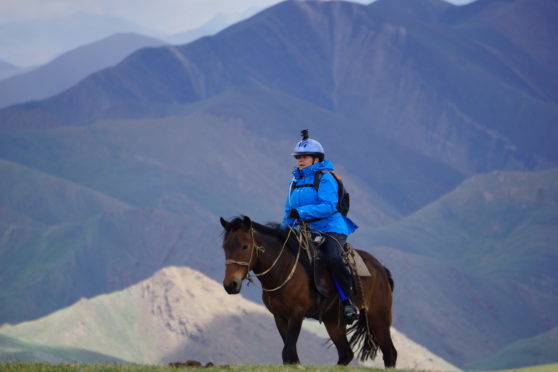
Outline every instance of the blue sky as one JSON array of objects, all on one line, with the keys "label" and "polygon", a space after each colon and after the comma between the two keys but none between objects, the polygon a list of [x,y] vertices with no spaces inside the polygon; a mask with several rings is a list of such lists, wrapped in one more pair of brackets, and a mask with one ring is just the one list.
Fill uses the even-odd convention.
[{"label": "blue sky", "polygon": [[[281,0],[16,0],[0,0],[0,24],[34,19],[49,18],[68,15],[77,12],[84,12],[102,15],[109,15],[127,19],[145,27],[166,33],[175,33],[200,26],[209,20],[218,13],[245,15],[267,7]],[[474,0],[446,0],[455,4],[465,4]],[[360,3],[370,3],[372,0],[354,0]]]}]

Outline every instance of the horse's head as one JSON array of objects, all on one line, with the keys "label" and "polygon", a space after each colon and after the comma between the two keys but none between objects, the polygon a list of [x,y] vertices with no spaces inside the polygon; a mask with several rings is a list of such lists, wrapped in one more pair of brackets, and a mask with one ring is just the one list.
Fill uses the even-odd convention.
[{"label": "horse's head", "polygon": [[220,220],[221,224],[225,230],[223,245],[226,261],[226,270],[223,285],[228,294],[238,294],[241,289],[243,281],[254,266],[256,261],[257,247],[254,238],[254,234],[250,218],[246,216],[242,218],[236,218],[229,222],[221,217]]}]

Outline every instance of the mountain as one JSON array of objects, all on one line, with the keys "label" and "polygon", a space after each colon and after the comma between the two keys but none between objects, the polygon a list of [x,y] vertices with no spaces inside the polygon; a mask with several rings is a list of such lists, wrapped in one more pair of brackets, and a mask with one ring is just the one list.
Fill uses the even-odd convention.
[{"label": "mountain", "polygon": [[[554,62],[557,56],[557,51],[553,47],[553,35],[557,30],[556,24],[552,21],[558,12],[558,4],[552,0],[537,0],[535,7],[532,1],[522,0],[507,1],[503,0],[477,1],[467,7],[457,7],[445,15],[448,21],[456,23],[459,29],[466,32],[488,44],[495,45],[505,39],[512,40],[513,44],[508,43],[507,47],[515,48],[515,52],[525,51],[515,58],[533,57],[531,61],[536,63],[532,68],[540,69],[544,68],[547,73],[555,72]],[[530,32],[522,32],[527,29]],[[511,58],[511,52],[507,55]]]},{"label": "mountain", "polygon": [[46,63],[61,54],[86,44],[91,43],[118,33],[135,33],[147,35],[158,35],[153,30],[147,29],[127,20],[116,17],[80,12],[52,18],[30,20],[0,24],[0,55],[11,63],[22,66],[41,65]]},{"label": "mountain", "polygon": [[[476,362],[466,368],[473,370],[489,370],[497,368],[512,368],[517,369],[517,366],[521,366],[542,365],[551,363],[557,360],[558,328],[555,327],[549,331],[537,336],[512,343],[488,358]],[[555,364],[552,368],[557,368]]]},{"label": "mountain", "polygon": [[[152,277],[122,291],[80,301],[72,306],[35,321],[0,328],[2,336],[12,337],[25,342],[31,341],[54,347],[77,347],[132,363],[149,364],[164,364],[191,359],[218,364],[277,364],[281,362],[282,342],[272,316],[263,306],[252,303],[239,296],[228,296],[221,285],[197,271],[187,268],[169,267],[159,271]],[[337,352],[326,347],[321,339],[303,330],[300,337],[299,352],[302,362],[310,364],[336,364]]]},{"label": "mountain", "polygon": [[209,21],[197,28],[174,34],[170,37],[166,38],[167,41],[172,44],[185,44],[195,40],[201,37],[212,35],[220,31],[235,22],[230,22],[225,14],[221,13],[217,13],[214,17],[212,17]]},{"label": "mountain", "polygon": [[14,65],[4,61],[0,60],[0,79],[4,79],[17,74],[24,71],[25,69],[21,67],[17,66]]},{"label": "mountain", "polygon": [[446,21],[452,23],[460,34],[494,51],[497,57],[507,65],[507,71],[512,72],[530,94],[544,102],[558,102],[558,73],[553,62],[558,56],[555,50],[553,36],[557,29],[555,23],[550,21],[558,15],[558,4],[551,0],[538,0],[534,2],[522,0],[505,1],[497,0],[490,1],[478,1],[468,7],[459,7],[445,15]]},{"label": "mountain", "polygon": [[[50,354],[27,356],[35,347],[28,344],[29,340],[42,344],[44,349],[63,350],[71,346],[75,351],[68,351],[64,359],[80,362],[89,362],[88,355],[104,356],[115,361],[146,364],[160,364],[193,359],[207,363],[262,364],[279,363],[282,344],[271,315],[263,306],[252,303],[239,296],[227,295],[221,285],[197,271],[184,267],[167,267],[157,272],[154,276],[121,291],[96,297],[88,300],[83,299],[69,307],[38,320],[0,328],[0,359],[7,360],[3,350],[9,348],[20,350],[18,355],[10,354],[11,360],[49,361]],[[305,322],[299,343],[299,354],[305,364],[321,365],[335,363],[337,358],[336,350],[325,346],[324,339],[329,339],[323,325],[316,322]],[[399,367],[426,370],[458,370],[396,331],[392,330],[401,357]]]},{"label": "mountain", "polygon": [[262,9],[258,7],[252,7],[240,13],[226,13],[218,12],[210,19],[205,23],[199,27],[175,34],[164,39],[171,44],[185,44],[204,36],[212,35],[222,30],[231,25],[251,16]]},{"label": "mountain", "polygon": [[87,76],[99,70],[115,65],[127,56],[140,48],[147,47],[162,46],[164,42],[145,36],[132,33],[123,33],[113,35],[93,43],[78,47],[59,56],[48,63],[29,72],[6,79],[0,81],[0,108],[18,103],[32,100],[43,99],[61,92],[65,90]]},{"label": "mountain", "polygon": [[[558,203],[558,168],[534,173],[497,172],[471,177],[452,192],[419,211],[392,224],[359,236],[358,245],[372,242],[371,249],[391,270],[401,283],[395,293],[395,307],[400,309],[394,320],[394,325],[435,353],[460,366],[468,364],[468,360],[487,357],[514,342],[548,331],[556,325],[558,318],[553,310],[558,302],[558,279],[555,268],[558,258],[554,243],[557,239]],[[490,368],[502,369],[512,365],[499,358],[501,365],[492,364]]]}]

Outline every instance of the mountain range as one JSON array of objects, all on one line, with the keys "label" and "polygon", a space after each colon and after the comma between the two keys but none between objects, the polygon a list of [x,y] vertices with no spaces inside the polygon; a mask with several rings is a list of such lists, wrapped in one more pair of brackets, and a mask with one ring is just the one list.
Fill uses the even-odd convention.
[{"label": "mountain range", "polygon": [[0,24],[0,55],[6,60],[13,64],[21,66],[40,65],[44,64],[64,53],[80,46],[94,42],[118,33],[136,33],[146,35],[158,35],[155,31],[141,26],[122,18],[83,12],[78,12],[52,18],[25,20],[15,22]]},{"label": "mountain range", "polygon": [[90,44],[84,45],[63,54],[44,65],[25,73],[0,81],[0,108],[18,103],[50,97],[67,89],[94,72],[113,66],[138,49],[145,47],[162,46],[164,42],[142,35],[130,33],[122,33],[113,35]]},{"label": "mountain range", "polygon": [[[514,367],[533,360],[526,348],[555,327],[557,298],[554,243],[557,219],[556,74],[551,36],[558,8],[554,0],[481,0],[459,8],[438,0],[380,0],[367,6],[343,2],[286,1],[213,35],[185,45],[142,49],[112,68],[96,72],[57,96],[0,110],[0,322],[15,323],[44,316],[81,299],[127,288],[169,265],[187,265],[219,281],[223,273],[218,218],[244,213],[261,222],[280,219],[293,163],[289,156],[299,129],[310,128],[311,136],[320,140],[350,190],[353,203],[350,215],[361,227],[350,240],[380,258],[395,275],[394,325],[410,337],[458,367],[505,365],[509,350],[524,350]],[[251,288],[245,296],[256,301],[259,292]],[[558,356],[546,352],[544,361],[555,362]]]}]

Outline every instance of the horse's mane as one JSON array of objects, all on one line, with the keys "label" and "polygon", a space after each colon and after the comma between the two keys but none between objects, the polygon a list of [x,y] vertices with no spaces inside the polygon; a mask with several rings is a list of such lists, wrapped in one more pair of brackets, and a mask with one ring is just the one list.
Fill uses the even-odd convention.
[{"label": "horse's mane", "polygon": [[[289,229],[281,228],[281,224],[274,222],[265,223],[265,225],[252,221],[252,225],[255,230],[260,233],[275,238],[281,245],[288,239],[286,246],[289,251],[295,256],[297,255],[299,248],[299,244],[295,234],[291,233],[289,236]],[[239,229],[243,226],[244,216],[239,216],[234,218],[230,221],[231,225],[231,230]],[[305,252],[301,251],[299,260],[310,273],[310,269],[311,265],[308,257]]]}]

